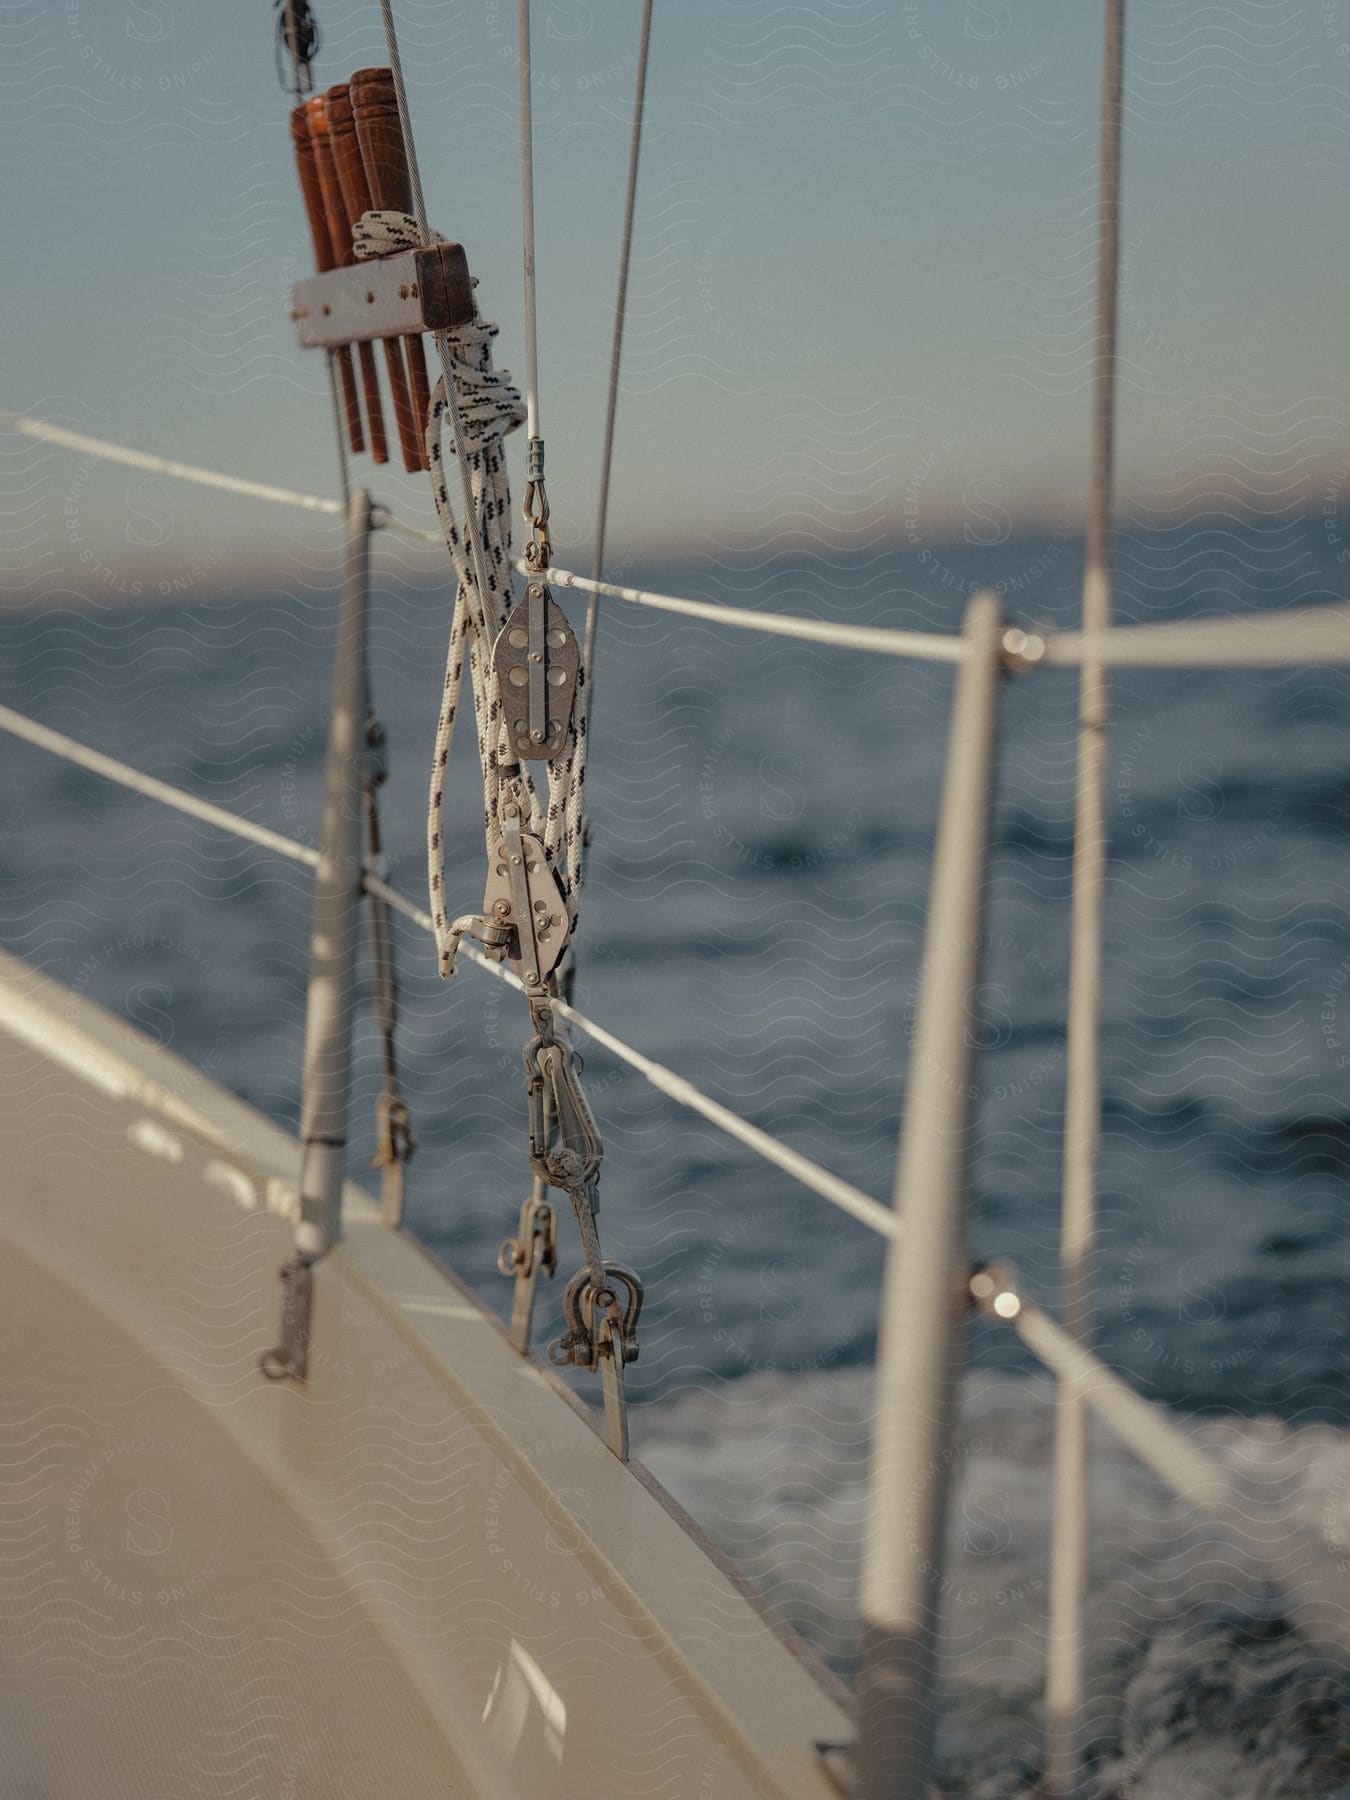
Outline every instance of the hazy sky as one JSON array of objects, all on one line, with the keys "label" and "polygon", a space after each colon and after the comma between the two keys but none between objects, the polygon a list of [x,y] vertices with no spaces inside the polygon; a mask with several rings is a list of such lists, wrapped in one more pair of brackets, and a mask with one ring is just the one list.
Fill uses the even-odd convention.
[{"label": "hazy sky", "polygon": [[[628,567],[674,549],[755,555],[794,543],[936,542],[954,531],[983,541],[1021,520],[1077,516],[1083,500],[1101,17],[1093,0],[657,0],[614,511],[616,550]],[[291,162],[269,0],[6,0],[0,12],[5,90],[5,373],[0,403],[187,459],[327,491],[334,476],[322,359],[294,345],[286,289],[312,262]],[[1280,505],[1346,501],[1350,428],[1344,357],[1350,157],[1350,0],[1133,0],[1129,39],[1122,486],[1127,504],[1156,511],[1183,495]],[[582,558],[594,498],[639,11],[637,0],[535,0],[542,408],[561,549]],[[498,362],[522,373],[514,3],[506,0],[399,0],[414,116],[434,224],[466,245],[484,313],[502,323]],[[292,533],[316,543],[329,528],[253,504],[215,502],[4,437],[0,549],[9,586],[21,592],[155,563],[195,586],[238,564],[275,565]],[[384,58],[375,0],[318,0],[321,86]],[[380,471],[375,488],[426,514],[424,482]]]}]

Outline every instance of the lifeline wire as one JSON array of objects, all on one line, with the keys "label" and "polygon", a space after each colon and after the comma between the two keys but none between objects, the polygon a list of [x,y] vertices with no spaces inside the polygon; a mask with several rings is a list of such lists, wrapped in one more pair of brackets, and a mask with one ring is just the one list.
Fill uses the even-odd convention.
[{"label": "lifeline wire", "polygon": [[[1120,667],[1188,668],[1350,666],[1350,602],[1333,602],[1320,606],[1114,627],[1100,632],[1068,631],[1008,634],[1023,640],[1015,656],[1021,669],[1074,667],[1089,659]],[[542,572],[549,583],[596,593],[669,614],[704,619],[717,625],[917,661],[960,664],[965,654],[961,636],[837,623],[672,596],[593,579],[565,569],[550,567]],[[19,433],[97,457],[206,487],[329,515],[343,514],[341,501],[212,471],[61,428],[25,415],[0,412],[0,422]],[[382,503],[372,509],[372,524],[411,539],[443,546],[444,537],[400,518]],[[1022,647],[1030,636],[1032,653]]]},{"label": "lifeline wire", "polygon": [[[648,1083],[702,1116],[861,1222],[887,1236],[897,1228],[891,1210],[703,1094],[676,1073],[646,1057],[578,1011],[554,1001],[557,1010],[641,1074]],[[244,819],[0,705],[0,728],[115,784],[312,869],[318,865],[320,853],[311,847]],[[432,917],[371,871],[362,879],[365,891],[429,933],[435,932]],[[485,970],[523,993],[523,987],[510,972],[467,945],[463,953]]]}]

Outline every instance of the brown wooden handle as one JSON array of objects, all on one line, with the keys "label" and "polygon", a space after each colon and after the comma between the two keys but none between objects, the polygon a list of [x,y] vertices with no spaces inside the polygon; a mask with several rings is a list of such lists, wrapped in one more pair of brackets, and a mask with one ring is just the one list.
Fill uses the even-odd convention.
[{"label": "brown wooden handle", "polygon": [[354,260],[350,223],[338,176],[331,138],[326,95],[320,93],[310,98],[305,104],[312,156],[320,190],[327,230],[334,260],[333,266],[341,267],[350,266]]},{"label": "brown wooden handle", "polygon": [[[413,213],[412,187],[391,69],[385,66],[356,71],[349,84],[349,100],[372,200],[377,209]],[[412,395],[412,405],[417,424],[419,466],[428,467],[422,432],[429,403],[429,384],[422,339],[410,337],[405,340]]]},{"label": "brown wooden handle", "polygon": [[[351,236],[351,224],[338,176],[325,95],[315,95],[305,103],[310,141],[321,193],[329,238],[338,266],[350,266],[355,260]],[[358,346],[372,459],[377,463],[387,462],[388,454],[376,364],[371,346],[366,342]]]},{"label": "brown wooden handle", "polygon": [[302,195],[310,224],[318,272],[325,272],[336,266],[310,133],[306,105],[300,104],[291,113],[291,130]]},{"label": "brown wooden handle", "polygon": [[357,70],[349,83],[350,102],[370,190],[377,208],[413,213],[412,189],[391,69],[382,67]]},{"label": "brown wooden handle", "polygon": [[339,84],[329,89],[324,97],[327,138],[340,188],[346,217],[353,225],[373,204],[357,137],[347,84]]},{"label": "brown wooden handle", "polygon": [[[311,140],[307,107],[301,103],[291,113],[291,131],[302,195],[311,230],[317,269],[322,273],[335,267],[336,263],[313,144]],[[342,391],[349,443],[354,455],[364,452],[365,442],[355,377],[349,350],[343,348],[335,352]]]},{"label": "brown wooden handle", "polygon": [[[347,84],[339,84],[329,89],[325,97],[329,144],[347,218],[353,225],[372,205],[372,198],[357,136]],[[397,339],[386,339],[384,349],[404,467],[409,473],[423,468],[423,458],[413,412],[413,404],[403,364],[402,350]]]}]

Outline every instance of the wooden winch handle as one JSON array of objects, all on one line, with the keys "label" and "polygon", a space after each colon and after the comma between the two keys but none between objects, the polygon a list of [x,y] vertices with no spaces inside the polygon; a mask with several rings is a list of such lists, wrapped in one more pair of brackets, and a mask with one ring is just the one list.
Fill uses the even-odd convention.
[{"label": "wooden winch handle", "polygon": [[[335,267],[336,263],[310,130],[306,105],[302,103],[292,110],[291,133],[302,195],[311,230],[317,270],[322,274]],[[349,349],[341,347],[334,351],[340,379],[349,443],[354,455],[363,452],[365,445],[357,388]]]},{"label": "wooden winch handle", "polygon": [[[355,263],[350,219],[338,176],[328,116],[326,95],[314,95],[305,104],[311,146],[321,194],[328,235],[336,266],[345,267]],[[372,346],[368,341],[358,344],[372,456],[377,465],[388,461],[388,455],[377,370]]]},{"label": "wooden winch handle", "polygon": [[391,69],[384,67],[358,70],[349,82],[350,102],[370,190],[377,208],[412,213],[414,209],[411,183]]},{"label": "wooden winch handle", "polygon": [[[414,213],[412,186],[391,68],[377,67],[355,71],[348,85],[349,101],[368,185],[375,209]],[[419,425],[419,440],[429,409],[429,384],[422,340],[418,337],[406,339],[413,403]]]},{"label": "wooden winch handle", "polygon": [[[333,158],[348,217],[354,222],[372,207],[372,198],[354,125],[347,84],[338,84],[328,90],[326,112]],[[404,465],[409,473],[425,466],[399,339],[390,337],[383,342]]]}]

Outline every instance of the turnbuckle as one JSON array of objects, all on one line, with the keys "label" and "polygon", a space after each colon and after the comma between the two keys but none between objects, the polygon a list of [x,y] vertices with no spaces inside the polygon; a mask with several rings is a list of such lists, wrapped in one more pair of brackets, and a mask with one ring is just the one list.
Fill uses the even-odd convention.
[{"label": "turnbuckle", "polygon": [[[596,1287],[590,1266],[583,1266],[570,1280],[562,1298],[566,1333],[548,1346],[552,1364],[600,1371],[602,1384],[607,1444],[618,1458],[627,1460],[628,1438],[623,1368],[639,1358],[637,1327],[644,1299],[643,1284],[635,1272],[618,1262],[604,1261],[604,1285]],[[618,1290],[623,1289],[625,1297],[621,1303]]]},{"label": "turnbuckle", "polygon": [[[529,1158],[536,1173],[545,1183],[574,1195],[583,1194],[592,1216],[599,1208],[594,1188],[604,1150],[596,1122],[579,1082],[579,1061],[565,1041],[554,1036],[551,1029],[537,1032],[523,1047],[529,1115]],[[554,1144],[550,1120],[555,1121],[560,1143]]]}]

